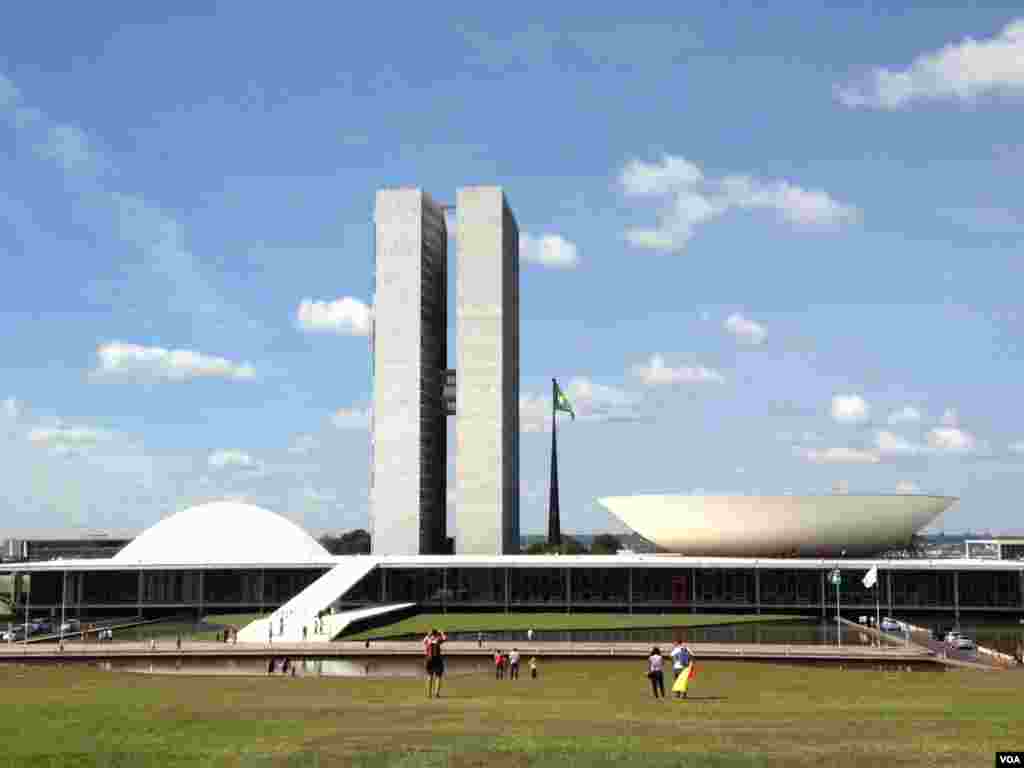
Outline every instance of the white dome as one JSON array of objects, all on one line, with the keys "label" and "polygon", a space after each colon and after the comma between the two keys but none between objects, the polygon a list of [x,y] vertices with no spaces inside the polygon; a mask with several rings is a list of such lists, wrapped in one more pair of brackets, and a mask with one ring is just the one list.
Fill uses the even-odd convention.
[{"label": "white dome", "polygon": [[217,501],[191,507],[162,520],[144,531],[112,559],[129,563],[182,563],[209,564],[323,562],[331,560],[331,556],[320,544],[296,524],[273,512],[253,505],[230,501]]}]

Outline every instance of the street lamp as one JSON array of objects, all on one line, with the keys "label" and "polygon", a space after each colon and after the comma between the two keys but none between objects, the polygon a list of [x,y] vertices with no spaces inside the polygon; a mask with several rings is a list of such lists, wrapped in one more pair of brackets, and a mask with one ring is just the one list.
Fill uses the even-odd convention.
[{"label": "street lamp", "polygon": [[836,588],[837,604],[837,611],[836,615],[837,627],[837,645],[841,646],[841,634],[840,611],[840,594],[841,572],[839,567],[835,567],[830,574],[830,579],[832,583]]},{"label": "street lamp", "polygon": [[[838,564],[831,573],[831,579],[836,588],[836,593],[837,597],[836,604],[837,611],[836,615],[837,627],[837,646],[841,646],[841,611],[840,613],[841,601],[840,590],[842,577],[840,568]],[[845,549],[841,551],[841,557],[845,557],[846,551]]]}]

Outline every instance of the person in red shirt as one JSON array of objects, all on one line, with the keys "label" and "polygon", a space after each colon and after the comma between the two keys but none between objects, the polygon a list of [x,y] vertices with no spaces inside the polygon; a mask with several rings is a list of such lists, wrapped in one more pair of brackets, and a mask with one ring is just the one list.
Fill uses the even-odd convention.
[{"label": "person in red shirt", "polygon": [[494,658],[495,664],[496,679],[503,679],[505,666],[504,661],[504,654],[500,649],[495,652]]},{"label": "person in red shirt", "polygon": [[440,698],[441,685],[444,672],[444,663],[442,651],[442,644],[447,641],[447,636],[434,627],[429,634],[425,636],[423,641],[425,658],[425,665],[427,676],[427,692],[428,698],[435,697]]}]

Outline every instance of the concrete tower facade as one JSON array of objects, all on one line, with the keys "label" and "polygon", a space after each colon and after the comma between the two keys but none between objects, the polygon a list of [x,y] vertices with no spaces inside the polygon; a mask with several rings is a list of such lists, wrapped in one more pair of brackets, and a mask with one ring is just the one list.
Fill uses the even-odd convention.
[{"label": "concrete tower facade", "polygon": [[437,554],[446,551],[447,440],[445,403],[442,396],[447,362],[447,229],[443,208],[420,189],[403,188],[379,190],[375,202],[375,281],[372,312],[371,351],[373,379],[373,403],[370,429],[371,439],[370,518],[373,553],[385,555]]},{"label": "concrete tower facade", "polygon": [[456,552],[460,554],[509,554],[519,552],[519,229],[500,187],[461,187],[457,193],[457,283],[456,508],[457,519]]}]

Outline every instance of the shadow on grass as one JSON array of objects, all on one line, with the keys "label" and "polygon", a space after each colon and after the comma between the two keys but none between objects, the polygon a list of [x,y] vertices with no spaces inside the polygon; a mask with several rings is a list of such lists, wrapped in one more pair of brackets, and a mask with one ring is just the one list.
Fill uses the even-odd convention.
[{"label": "shadow on grass", "polygon": [[718,702],[727,701],[729,697],[719,696],[700,696],[690,695],[683,699],[679,699],[676,701],[685,702],[699,701],[710,702]]}]

